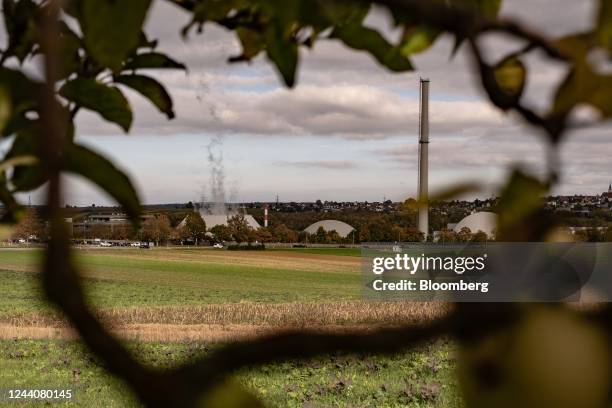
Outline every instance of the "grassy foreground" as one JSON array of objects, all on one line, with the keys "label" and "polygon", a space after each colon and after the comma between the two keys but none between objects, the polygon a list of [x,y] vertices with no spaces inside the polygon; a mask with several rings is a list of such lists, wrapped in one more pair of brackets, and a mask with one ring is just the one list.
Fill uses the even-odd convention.
[{"label": "grassy foreground", "polygon": [[[124,337],[132,352],[145,363],[164,368],[203,354],[227,341],[263,333],[267,330],[304,327],[334,330],[429,319],[443,311],[440,305],[365,302],[360,300],[360,260],[352,249],[312,251],[301,249],[243,252],[188,249],[95,249],[74,251],[75,261],[80,267],[88,297],[100,315],[120,337]],[[231,381],[253,391],[267,406],[316,407],[343,406],[362,407],[460,407],[458,388],[453,377],[453,345],[441,341],[395,357],[334,355],[303,362],[289,362],[250,369],[237,373]],[[39,335],[41,330],[51,333],[69,329],[61,318],[43,299],[39,285],[38,265],[42,252],[35,250],[0,250],[0,339],[0,388],[70,387],[76,390],[76,400],[64,405],[90,407],[97,406],[112,407],[139,406],[127,387],[107,374],[98,362],[83,349],[79,341],[64,332],[57,336]]]},{"label": "grassy foreground", "polygon": [[[241,385],[255,394],[268,406],[289,407],[328,407],[332,406],[377,407],[461,407],[457,394],[457,386],[453,377],[451,346],[441,341],[424,347],[417,351],[393,357],[350,356],[334,355],[302,362],[294,361],[245,370],[236,374],[231,381]],[[20,340],[16,341],[6,340],[0,342],[0,387],[43,387],[70,388],[75,390],[75,399],[69,402],[53,403],[53,406],[111,407],[138,407],[138,403],[126,385],[107,374],[96,360],[88,355],[77,342]],[[209,347],[195,343],[145,343],[130,345],[130,349],[141,360],[157,367],[164,368],[210,351]],[[35,403],[19,403],[19,406],[40,406]]]}]

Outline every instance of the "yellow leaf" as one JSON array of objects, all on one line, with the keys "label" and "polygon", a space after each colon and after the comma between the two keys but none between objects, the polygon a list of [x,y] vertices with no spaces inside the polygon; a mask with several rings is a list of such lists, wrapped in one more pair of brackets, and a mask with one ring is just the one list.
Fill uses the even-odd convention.
[{"label": "yellow leaf", "polygon": [[524,89],[526,77],[526,69],[521,60],[517,57],[513,56],[513,57],[506,58],[499,62],[493,69],[495,79],[499,87],[504,93],[517,99],[519,99]]},{"label": "yellow leaf", "polygon": [[263,408],[264,406],[260,400],[239,384],[233,380],[227,380],[214,388],[200,400],[200,407],[205,408]]}]

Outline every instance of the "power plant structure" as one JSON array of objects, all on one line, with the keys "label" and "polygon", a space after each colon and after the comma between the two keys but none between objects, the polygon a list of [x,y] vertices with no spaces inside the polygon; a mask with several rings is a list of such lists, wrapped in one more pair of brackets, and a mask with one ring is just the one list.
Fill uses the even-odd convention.
[{"label": "power plant structure", "polygon": [[419,147],[418,170],[418,203],[419,201],[417,226],[419,231],[423,233],[425,238],[428,236],[429,225],[428,212],[429,208],[428,203],[428,155],[429,133],[429,117],[428,113],[429,95],[429,79],[420,78],[420,100],[419,123]]},{"label": "power plant structure", "polygon": [[268,204],[265,204],[264,207],[264,227],[266,228],[268,227],[269,219],[268,220],[269,212],[269,208]]}]

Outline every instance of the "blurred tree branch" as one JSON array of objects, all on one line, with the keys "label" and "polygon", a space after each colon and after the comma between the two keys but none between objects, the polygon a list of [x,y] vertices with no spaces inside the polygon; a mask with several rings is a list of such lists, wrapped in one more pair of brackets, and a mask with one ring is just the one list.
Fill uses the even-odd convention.
[{"label": "blurred tree branch", "polygon": [[[233,372],[244,367],[297,358],[305,358],[338,351],[348,352],[393,353],[447,335],[466,342],[512,323],[521,315],[521,309],[513,305],[459,305],[447,316],[428,324],[342,334],[316,333],[304,331],[277,334],[252,341],[231,344],[199,360],[166,372],[156,371],[139,363],[99,321],[86,302],[78,272],[71,263],[69,241],[61,210],[62,190],[61,173],[67,169],[82,173],[108,191],[128,210],[136,224],[139,211],[138,199],[128,179],[100,156],[74,147],[72,120],[81,107],[96,111],[104,118],[128,130],[132,121],[131,109],[120,91],[111,85],[119,78],[147,95],[153,104],[170,118],[173,114],[171,101],[159,83],[125,76],[137,69],[185,67],[166,56],[152,51],[154,46],[140,30],[151,2],[143,0],[122,7],[119,3],[89,0],[69,2],[62,11],[59,0],[49,0],[41,5],[38,37],[44,60],[45,81],[41,84],[26,83],[39,90],[36,103],[40,108],[39,143],[37,153],[44,176],[36,187],[48,180],[47,202],[51,237],[45,256],[42,276],[47,297],[61,308],[91,350],[103,360],[108,370],[128,383],[147,406],[196,406],[201,394]],[[238,60],[249,60],[265,48],[287,84],[292,86],[297,63],[296,19],[306,20],[317,29],[331,27],[336,36],[353,48],[368,51],[391,70],[402,71],[410,69],[410,62],[397,45],[388,43],[373,31],[360,26],[371,3],[388,7],[400,25],[411,26],[425,24],[455,35],[457,42],[467,41],[484,89],[493,104],[504,111],[515,111],[526,122],[544,131],[548,135],[549,149],[553,149],[566,130],[566,119],[573,105],[545,114],[539,113],[520,102],[526,74],[519,57],[537,48],[553,59],[577,66],[574,56],[566,55],[555,41],[515,21],[490,17],[455,2],[430,2],[413,0],[335,1],[346,14],[296,16],[281,2],[250,2],[258,6],[252,14],[246,1],[222,2],[168,0],[194,14],[194,24],[211,20],[239,32],[245,50]],[[526,43],[519,53],[508,56],[500,63],[490,67],[478,43],[478,37],[488,33],[504,33]],[[104,37],[102,13],[107,17],[124,11],[129,14],[125,27],[115,33],[126,38],[125,43]],[[11,36],[11,44],[21,45],[3,51],[2,62],[13,55],[20,60],[25,57],[15,50],[36,49],[20,24]],[[60,10],[79,20],[85,33],[84,41],[59,21]],[[25,139],[34,124],[26,121],[27,126],[12,132]],[[93,157],[102,165],[92,170],[81,164]],[[14,208],[9,191],[2,185],[2,199]],[[610,323],[610,307],[595,318]],[[543,230],[534,230],[529,239],[542,238]],[[550,183],[555,182],[556,162],[551,168]],[[29,19],[31,14],[28,10],[13,18]],[[260,18],[263,10],[272,10],[272,17]],[[244,9],[234,14],[230,3]],[[71,58],[76,59],[70,68],[63,64]],[[60,99],[56,90],[58,83],[62,83]],[[93,51],[83,58],[79,50]],[[312,1],[316,8],[323,2]],[[96,81],[101,75],[107,82]],[[590,102],[602,103],[598,97]]]}]

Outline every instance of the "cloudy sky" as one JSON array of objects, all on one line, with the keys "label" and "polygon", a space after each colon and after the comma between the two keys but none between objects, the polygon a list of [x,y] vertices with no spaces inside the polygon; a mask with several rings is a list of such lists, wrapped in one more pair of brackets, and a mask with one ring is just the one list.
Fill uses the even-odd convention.
[{"label": "cloudy sky", "polygon": [[[231,33],[209,25],[201,35],[192,34],[186,42],[177,33],[190,17],[172,5],[156,0],[147,23],[147,32],[160,40],[160,49],[190,67],[188,72],[153,73],[173,95],[177,119],[168,121],[140,96],[127,92],[136,115],[132,133],[124,135],[117,127],[104,123],[95,114],[80,113],[76,121],[80,140],[112,157],[131,175],[146,203],[184,202],[210,196],[210,165],[207,151],[223,156],[226,194],[233,201],[273,201],[277,193],[281,201],[404,199],[415,195],[417,178],[418,85],[420,76],[431,79],[430,188],[434,191],[464,180],[477,180],[488,186],[479,196],[491,195],[512,166],[521,166],[541,175],[546,151],[539,135],[519,124],[515,117],[502,115],[487,103],[471,72],[466,50],[449,60],[452,38],[442,38],[431,50],[415,58],[416,73],[389,74],[365,54],[349,51],[334,41],[320,41],[313,51],[302,50],[297,87],[287,91],[263,56],[249,64],[226,64],[227,57],[238,53],[239,48]],[[612,126],[603,126],[574,133],[561,149],[566,171],[556,193],[600,193],[612,179]],[[502,14],[516,17],[546,33],[558,35],[590,26],[594,10],[592,2],[567,0],[505,0]],[[564,70],[536,54],[527,61],[531,69],[526,97],[533,106],[541,106],[551,99],[551,85],[564,75]],[[110,203],[108,198],[79,180],[71,179],[68,204]],[[492,60],[519,45],[500,38],[487,38],[485,44]],[[386,28],[386,16],[376,10],[367,18],[370,25]],[[386,34],[392,37],[398,33],[386,29]]]}]

